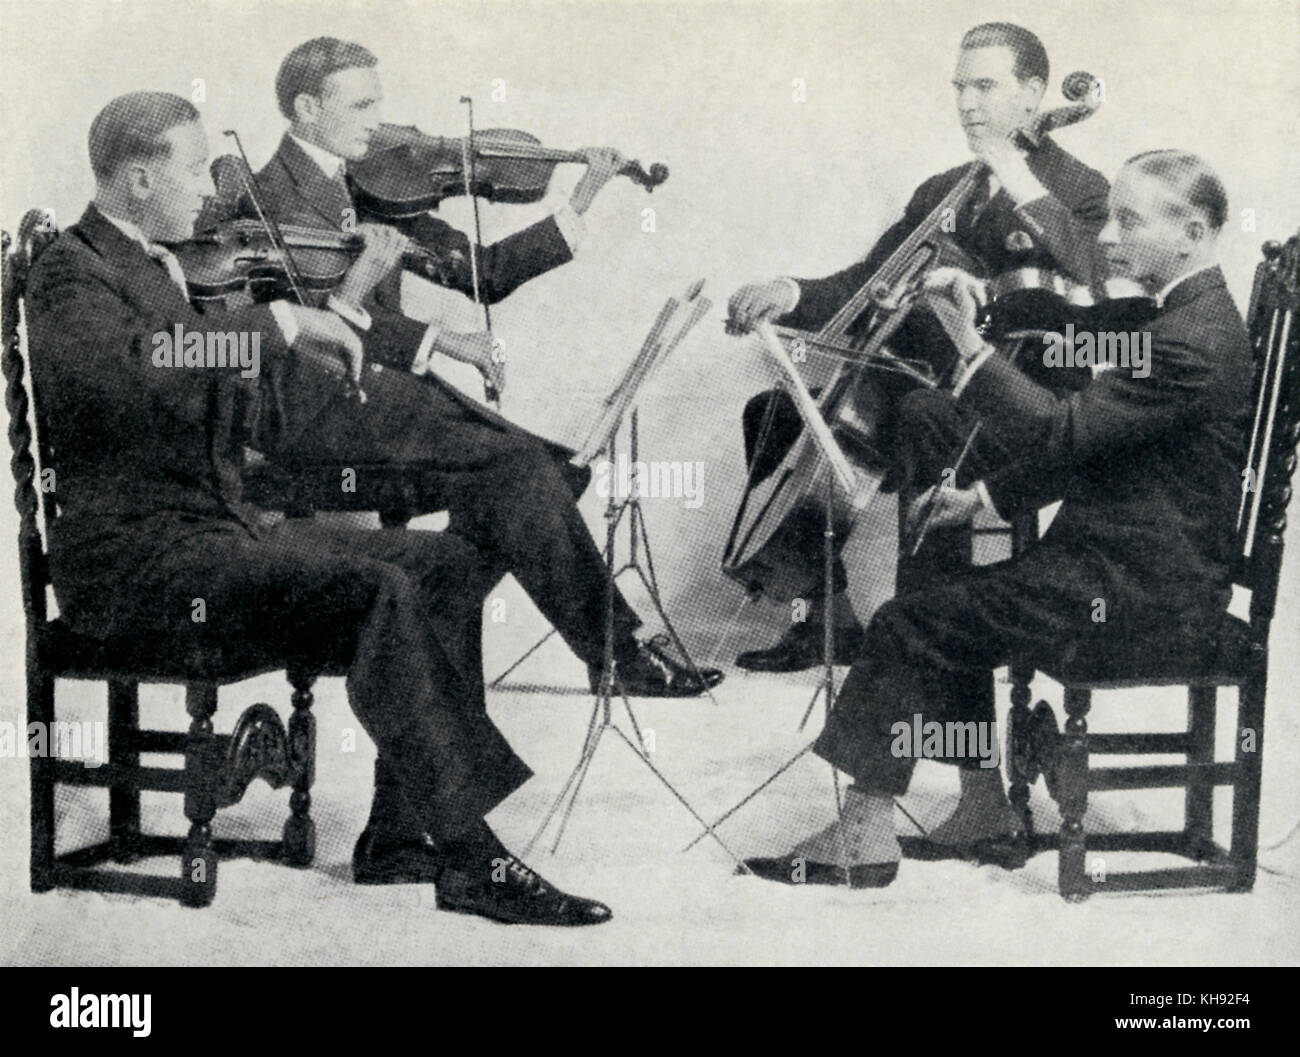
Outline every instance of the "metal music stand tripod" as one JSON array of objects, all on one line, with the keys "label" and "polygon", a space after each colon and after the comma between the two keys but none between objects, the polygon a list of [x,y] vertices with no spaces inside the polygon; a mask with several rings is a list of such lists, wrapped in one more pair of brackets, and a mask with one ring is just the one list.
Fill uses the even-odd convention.
[{"label": "metal music stand tripod", "polygon": [[[826,718],[828,722],[835,703],[834,642],[834,623],[827,614],[823,620],[823,675],[803,715],[798,730],[803,729],[818,698],[824,694]],[[711,823],[706,823],[704,829],[683,848],[683,852],[689,851],[706,836],[719,841],[716,829],[743,808],[811,751],[815,743],[810,741],[734,805]],[[829,599],[833,593],[835,551],[834,508],[834,475],[827,473],[824,505],[825,515],[823,534],[823,568],[825,597]],[[843,821],[843,800],[841,795],[839,772],[831,766],[837,818]],[[841,864],[844,870],[844,885],[849,885],[849,867],[847,849],[843,843],[841,833]]]},{"label": "metal music stand tripod", "polygon": [[[821,442],[824,461],[831,464],[831,449],[839,448],[825,425],[806,386],[793,367],[770,323],[759,323],[757,330],[783,372],[785,384],[805,417],[805,426],[816,438],[819,426],[826,435]],[[819,697],[824,695],[827,721],[835,705],[834,646],[835,642],[834,622],[828,613],[823,615],[823,676],[805,710],[798,729],[803,730]],[[828,602],[833,597],[835,548],[834,505],[837,475],[828,464],[824,495],[823,563],[823,596]],[[733,816],[812,750],[815,742],[809,742],[740,800],[697,835],[682,851],[688,851],[706,836],[717,839],[716,828]],[[831,766],[837,818],[843,820],[843,804],[838,770]],[[849,867],[847,851],[840,836],[841,865],[844,869],[844,885],[849,885]]]},{"label": "metal music stand tripod", "polygon": [[[527,846],[526,855],[543,836],[559,813],[559,822],[550,851],[556,852],[603,735],[612,731],[636,756],[701,826],[709,825],[652,761],[631,703],[621,687],[616,687],[614,654],[614,594],[617,577],[634,570],[642,580],[673,642],[699,678],[699,672],[672,625],[662,604],[638,488],[620,500],[612,486],[605,508],[606,533],[604,559],[607,568],[604,649],[600,679],[579,758]],[[616,464],[617,432],[623,413],[659,361],[676,346],[709,307],[710,301],[699,297],[702,281],[688,289],[685,301],[693,304],[690,317],[669,338],[661,340],[668,324],[683,304],[671,298],[661,312],[640,354],[615,394],[610,399],[598,427],[606,431],[602,448],[612,467]],[[629,561],[615,569],[617,528],[626,516],[629,524]],[[634,464],[639,456],[639,412],[632,407],[629,425],[631,457]],[[614,721],[614,694],[622,701],[636,741]],[[496,686],[554,633],[553,629],[490,684]],[[734,861],[740,861],[717,834],[709,834]],[[645,552],[645,568],[640,563],[640,553]]]}]

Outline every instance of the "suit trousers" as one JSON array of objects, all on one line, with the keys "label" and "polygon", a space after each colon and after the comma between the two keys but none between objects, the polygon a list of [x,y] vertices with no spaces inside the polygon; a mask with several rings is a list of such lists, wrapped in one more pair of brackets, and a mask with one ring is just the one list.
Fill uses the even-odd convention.
[{"label": "suit trousers", "polygon": [[[249,636],[293,656],[350,657],[346,688],[354,714],[375,743],[392,776],[382,814],[397,814],[408,831],[428,831],[438,839],[452,839],[477,822],[532,775],[487,716],[481,675],[480,620],[491,569],[476,549],[455,535],[387,530],[348,530],[289,520],[255,533],[236,521],[212,518],[195,524],[193,535],[163,552],[123,587],[132,597],[130,633],[165,632],[193,645],[218,645]],[[201,598],[203,621],[192,619]]]},{"label": "suit trousers", "polygon": [[[904,535],[904,518],[913,501],[932,485],[945,480],[945,471],[953,468],[979,416],[960,405],[946,392],[920,388],[905,396],[899,410],[899,538],[901,542],[896,575],[896,596],[904,596],[940,586],[971,571],[973,538],[970,524],[929,530],[916,556],[911,554],[911,542]],[[952,483],[963,488],[1010,461],[1010,441],[998,431],[997,424],[984,421]],[[947,707],[973,721],[988,724],[991,731],[995,722],[995,690],[991,672],[951,681],[946,691]],[[974,756],[961,756],[947,760],[963,768],[978,768],[982,762]]]},{"label": "suit trousers", "polygon": [[[439,380],[390,369],[367,371],[362,383],[368,398],[364,404],[348,398],[337,381],[308,362],[291,359],[272,373],[257,431],[257,447],[287,466],[332,463],[355,468],[361,487],[367,464],[409,465],[417,469],[426,491],[419,497],[424,510],[448,509],[452,528],[484,554],[492,583],[511,572],[575,654],[590,666],[603,661],[608,575],[604,560],[576,505],[590,472],[567,465],[567,452],[474,406]],[[616,587],[614,593],[615,657],[624,658],[637,649],[633,631],[641,622]]]},{"label": "suit trousers", "polygon": [[[1105,595],[1109,581],[1104,558],[1085,547],[1049,542],[1051,537],[1003,563],[974,568],[946,582],[899,596],[883,604],[869,623],[862,658],[852,668],[815,747],[816,754],[853,777],[859,788],[871,793],[898,795],[906,792],[920,748],[909,734],[927,723],[993,723],[992,701],[979,688],[990,687],[990,671],[1015,658],[1041,664],[1071,643],[1097,633],[1102,625],[1093,623],[1094,600]],[[980,764],[966,737],[967,751],[959,757],[940,753],[935,758],[972,767]],[[997,744],[992,726],[980,732],[989,744]]]}]

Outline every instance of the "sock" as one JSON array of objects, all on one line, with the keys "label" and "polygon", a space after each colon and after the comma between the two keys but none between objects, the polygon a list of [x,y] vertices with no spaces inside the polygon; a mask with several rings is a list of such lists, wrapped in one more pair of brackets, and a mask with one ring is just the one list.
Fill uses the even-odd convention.
[{"label": "sock", "polygon": [[835,864],[842,862],[847,857],[848,865],[879,864],[898,861],[901,857],[901,850],[894,831],[893,814],[894,804],[892,795],[864,792],[851,786],[846,792],[842,815],[821,831],[799,843],[790,853],[790,857],[801,857],[807,860]]},{"label": "sock", "polygon": [[986,838],[1006,835],[1018,828],[1018,820],[1005,794],[999,768],[961,768],[959,772],[961,788],[960,799],[951,816],[929,834],[929,838],[938,843],[965,843]]}]

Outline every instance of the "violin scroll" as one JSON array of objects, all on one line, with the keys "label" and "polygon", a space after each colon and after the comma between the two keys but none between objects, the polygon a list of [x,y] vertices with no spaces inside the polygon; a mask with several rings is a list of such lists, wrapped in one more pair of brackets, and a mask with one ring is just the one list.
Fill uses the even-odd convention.
[{"label": "violin scroll", "polygon": [[634,160],[627,163],[618,171],[617,175],[624,176],[650,193],[658,186],[665,182],[669,175],[668,167],[660,163],[653,163],[648,170],[644,169],[639,161]]}]

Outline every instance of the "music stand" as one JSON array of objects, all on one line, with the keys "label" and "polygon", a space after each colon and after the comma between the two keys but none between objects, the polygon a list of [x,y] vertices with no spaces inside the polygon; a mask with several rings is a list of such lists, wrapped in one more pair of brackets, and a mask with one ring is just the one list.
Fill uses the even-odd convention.
[{"label": "music stand", "polygon": [[[807,388],[770,323],[764,320],[755,328],[782,374],[782,379],[801,414],[805,425],[828,464],[824,496],[823,563],[823,589],[826,600],[833,596],[835,547],[834,508],[835,501],[834,490],[837,484],[853,495],[857,492],[857,479]],[[803,715],[798,730],[803,729],[819,696],[825,695],[825,713],[828,721],[835,702],[834,643],[834,622],[827,613],[823,619],[823,675]],[[709,825],[682,849],[687,852],[706,836],[719,840],[715,830],[812,750],[814,742],[809,742],[739,801]],[[843,808],[838,769],[831,766],[837,817],[843,826]],[[840,852],[845,885],[849,885],[849,862],[841,828]],[[864,507],[875,494],[874,487],[869,494],[854,498]]]},{"label": "music stand", "polygon": [[[620,500],[612,487],[605,506],[606,533],[604,557],[607,570],[604,653],[599,683],[579,758],[524,851],[527,856],[546,832],[559,811],[559,823],[550,850],[556,852],[603,735],[611,730],[702,827],[709,825],[651,760],[631,703],[621,687],[616,688],[635,736],[635,741],[614,721],[615,669],[613,652],[615,579],[621,573],[635,569],[642,578],[673,641],[695,669],[662,607],[650,552],[648,536],[636,489]],[[665,339],[670,324],[679,316],[684,303],[671,297],[660,313],[635,361],[608,399],[586,443],[575,459],[605,452],[611,464],[616,460],[617,432],[625,412],[631,407],[630,429],[633,461],[638,455],[638,417],[634,405],[638,389],[709,309],[712,302],[699,296],[703,286],[702,279],[688,289],[684,301],[693,307],[685,320]],[[617,528],[625,515],[629,515],[631,560],[616,572],[615,567]],[[541,645],[553,630],[492,682],[494,686]],[[709,835],[738,865],[742,862],[717,834]],[[647,557],[647,569],[643,571],[638,560],[638,537]]]},{"label": "music stand", "polygon": [[[667,358],[709,309],[711,301],[700,296],[705,280],[699,280],[688,287],[682,299],[671,296],[661,309],[638,354],[629,364],[619,382],[606,398],[584,442],[570,461],[577,466],[588,465],[604,452],[612,466],[616,465],[614,445],[618,430],[625,417],[629,418],[630,459],[633,466],[639,462],[639,413],[635,404],[640,391]],[[658,583],[647,529],[638,491],[634,488],[623,504],[629,516],[628,560],[615,570],[610,562],[610,579],[615,582],[626,573],[636,572],[674,647],[684,659],[697,680],[704,683],[699,667],[686,647],[666,611]],[[556,634],[553,626],[487,685],[492,689],[501,689],[504,680]],[[706,694],[716,707],[717,700],[706,685]],[[683,321],[679,317],[687,305],[691,310]],[[610,518],[611,506],[607,502],[605,517]],[[620,509],[615,523],[622,518],[624,510]],[[668,329],[676,321],[676,329]]]}]

